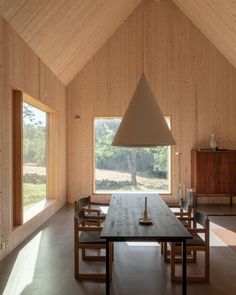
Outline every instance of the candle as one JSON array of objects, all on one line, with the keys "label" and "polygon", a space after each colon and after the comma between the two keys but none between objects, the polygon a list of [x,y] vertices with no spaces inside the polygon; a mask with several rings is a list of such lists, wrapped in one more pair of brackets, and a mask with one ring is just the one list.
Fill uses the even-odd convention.
[{"label": "candle", "polygon": [[145,211],[147,211],[147,197],[145,197]]}]

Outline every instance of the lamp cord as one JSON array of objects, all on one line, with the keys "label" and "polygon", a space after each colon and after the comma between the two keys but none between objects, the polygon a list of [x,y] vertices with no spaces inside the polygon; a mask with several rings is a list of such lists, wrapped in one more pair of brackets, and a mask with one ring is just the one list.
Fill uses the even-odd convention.
[{"label": "lamp cord", "polygon": [[144,45],[145,41],[144,32],[144,9],[142,9],[142,19],[141,26],[142,24],[141,37],[141,74],[144,73]]}]

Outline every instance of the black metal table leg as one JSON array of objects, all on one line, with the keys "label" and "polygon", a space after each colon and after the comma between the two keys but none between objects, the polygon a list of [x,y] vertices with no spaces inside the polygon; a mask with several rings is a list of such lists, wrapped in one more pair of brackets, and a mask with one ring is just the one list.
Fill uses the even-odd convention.
[{"label": "black metal table leg", "polygon": [[186,295],[187,293],[187,275],[186,270],[187,266],[185,265],[187,265],[186,252],[186,241],[185,239],[182,243],[182,295]]},{"label": "black metal table leg", "polygon": [[110,273],[109,266],[109,242],[110,241],[106,240],[106,295],[109,295],[110,293],[110,284],[109,271]]}]

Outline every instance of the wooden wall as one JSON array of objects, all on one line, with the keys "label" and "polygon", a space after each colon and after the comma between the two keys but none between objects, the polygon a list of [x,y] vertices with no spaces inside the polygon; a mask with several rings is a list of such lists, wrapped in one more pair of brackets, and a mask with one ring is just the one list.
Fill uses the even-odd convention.
[{"label": "wooden wall", "polygon": [[[4,20],[0,17],[0,242],[6,239],[9,239],[9,246],[6,250],[0,251],[0,260],[20,243],[59,209],[66,202],[66,98],[66,91],[65,87],[54,75],[48,68]],[[12,89],[18,89],[46,104],[57,111],[53,116],[50,128],[52,141],[53,155],[50,159],[50,169],[53,173],[53,177],[50,180],[49,197],[57,200],[41,213],[23,225],[13,229],[12,226],[12,103]]]},{"label": "wooden wall", "polygon": [[52,70],[59,77],[63,83],[68,84],[103,44],[114,32],[126,18],[142,0],[71,0],[67,1],[63,0],[26,0],[22,1],[10,0],[0,0],[0,13],[10,24],[16,31],[30,46],[34,51]]},{"label": "wooden wall", "polygon": [[[68,199],[71,203],[78,196],[92,194],[93,176],[93,116],[119,116],[123,115],[139,78],[143,67],[152,89],[164,114],[172,116],[172,130],[178,146],[172,149],[172,195],[164,197],[168,200],[172,200],[176,196],[178,167],[175,151],[182,151],[181,168],[183,182],[186,186],[190,186],[190,150],[195,147],[209,147],[210,133],[214,130],[221,148],[236,148],[236,70],[178,8],[170,0],[158,1],[145,0],[131,15],[67,87],[67,156],[68,162],[67,177]],[[74,114],[79,114],[81,117],[80,121],[74,121]],[[144,46],[144,64],[142,65],[141,50]]]}]

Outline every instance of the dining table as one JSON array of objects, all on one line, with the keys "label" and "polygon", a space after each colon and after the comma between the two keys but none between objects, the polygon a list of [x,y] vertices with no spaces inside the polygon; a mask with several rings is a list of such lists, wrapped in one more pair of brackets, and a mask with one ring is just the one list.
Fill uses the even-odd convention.
[{"label": "dining table", "polygon": [[[109,244],[113,242],[141,241],[150,242],[156,241],[159,242],[178,242],[182,244],[182,295],[187,295],[187,275],[186,271],[187,266],[186,251],[186,240],[192,238],[192,236],[171,210],[159,194],[155,193],[113,193],[109,206],[109,207],[100,237],[106,240],[106,295],[110,295],[109,260]],[[145,197],[147,197],[146,205],[148,217],[153,221],[149,224],[141,224],[139,220],[143,217],[145,205]]]}]

